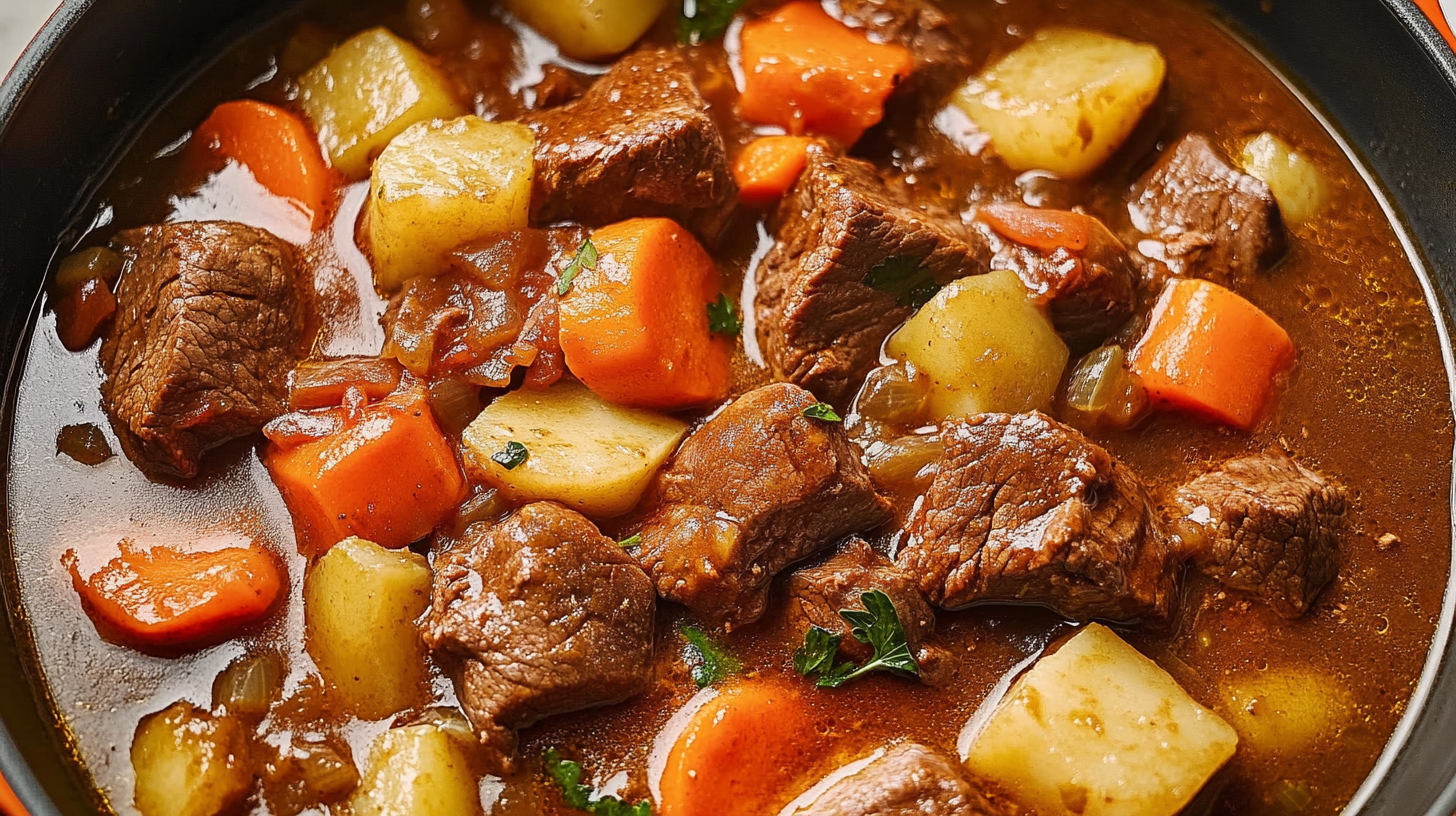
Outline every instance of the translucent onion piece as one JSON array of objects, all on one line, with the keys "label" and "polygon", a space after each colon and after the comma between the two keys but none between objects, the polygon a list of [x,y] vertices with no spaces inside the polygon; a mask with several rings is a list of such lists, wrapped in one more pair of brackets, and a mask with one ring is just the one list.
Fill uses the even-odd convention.
[{"label": "translucent onion piece", "polygon": [[79,251],[64,258],[58,265],[55,277],[55,291],[65,292],[73,289],[92,279],[102,279],[109,287],[115,285],[119,277],[123,263],[121,256],[112,250],[100,246]]},{"label": "translucent onion piece", "polygon": [[913,427],[923,424],[932,384],[929,379],[907,362],[902,361],[873,370],[867,377],[864,385],[855,401],[854,412],[867,419],[894,425]]},{"label": "translucent onion piece", "polygon": [[291,410],[332,407],[342,404],[344,395],[349,387],[357,387],[371,401],[383,398],[397,388],[403,373],[403,368],[399,361],[391,358],[350,357],[344,358],[301,362],[289,376],[289,401]]},{"label": "translucent onion piece", "polygon": [[1085,356],[1077,364],[1069,380],[1066,393],[1066,403],[1069,408],[1089,415],[1099,415],[1108,409],[1119,394],[1124,367],[1125,354],[1122,348],[1114,345],[1101,347]]},{"label": "translucent onion piece", "polygon": [[282,662],[275,654],[265,653],[236,661],[218,675],[213,685],[213,698],[214,708],[220,708],[232,715],[251,718],[261,718],[266,715],[281,687],[282,679]]},{"label": "translucent onion piece", "polygon": [[866,452],[865,462],[875,483],[897,490],[912,489],[918,491],[927,487],[935,472],[936,466],[944,449],[939,435],[907,436],[887,442],[875,443]]},{"label": "translucent onion piece", "polygon": [[431,725],[447,735],[467,745],[477,745],[477,738],[469,721],[458,709],[447,707],[430,707],[406,725]]},{"label": "translucent onion piece", "polygon": [[451,531],[453,539],[460,539],[469,527],[477,523],[497,521],[511,511],[510,503],[494,488],[481,491],[468,498],[461,506],[452,524]]},{"label": "translucent onion piece", "polygon": [[432,411],[442,430],[449,434],[458,435],[478,416],[483,407],[480,398],[480,387],[459,378],[447,377],[432,382],[429,387],[430,396],[429,400]]},{"label": "translucent onion piece", "polygon": [[101,429],[93,424],[65,425],[57,435],[57,453],[66,455],[78,462],[90,466],[97,466],[114,455]]},{"label": "translucent onion piece", "polygon": [[360,780],[360,776],[351,759],[324,742],[295,746],[299,770],[305,784],[321,803],[327,804],[339,801],[354,791]]}]

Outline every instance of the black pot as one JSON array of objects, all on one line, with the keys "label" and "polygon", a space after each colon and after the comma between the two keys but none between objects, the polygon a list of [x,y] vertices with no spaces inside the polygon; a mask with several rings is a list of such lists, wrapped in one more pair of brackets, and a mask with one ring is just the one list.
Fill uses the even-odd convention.
[{"label": "black pot", "polygon": [[[3,401],[3,449],[8,451],[19,358],[49,263],[61,237],[73,228],[89,195],[145,120],[220,49],[291,5],[285,0],[67,0],[0,88],[0,358],[12,360]],[[1411,253],[1438,308],[1448,370],[1452,364],[1450,303],[1456,303],[1456,57],[1409,0],[1222,0],[1214,11],[1282,71],[1345,140],[1401,224]],[[21,659],[25,621],[19,610],[8,535],[0,536],[0,579],[7,607],[0,630],[0,768],[33,816],[77,815],[97,812],[97,797],[74,762],[41,687]],[[1379,765],[1346,812],[1392,816],[1452,816],[1456,811],[1456,645],[1450,641],[1456,594],[1456,584],[1449,589],[1425,675]]]}]

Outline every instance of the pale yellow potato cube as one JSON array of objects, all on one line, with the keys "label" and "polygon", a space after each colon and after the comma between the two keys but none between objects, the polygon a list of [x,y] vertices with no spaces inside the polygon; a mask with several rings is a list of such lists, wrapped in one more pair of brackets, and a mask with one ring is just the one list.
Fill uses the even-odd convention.
[{"label": "pale yellow potato cube", "polygon": [[[576,382],[563,382],[543,391],[514,391],[494,400],[463,434],[468,468],[517,502],[556,500],[592,518],[620,516],[635,507],[656,473],[676,449],[689,426],[673,417],[609,403]],[[527,456],[521,464],[509,469],[491,458],[513,442],[525,446]]]},{"label": "pale yellow potato cube", "polygon": [[1044,816],[1174,816],[1233,755],[1239,739],[1233,729],[1213,712],[1198,704],[1162,669],[1100,624],[1091,624],[1065,643],[1058,651],[1039,660],[1011,689],[966,751],[965,763],[972,772],[1003,786],[1015,799]]},{"label": "pale yellow potato cube", "polygon": [[937,420],[993,412],[1018,412],[1049,408],[1070,353],[1042,309],[1031,302],[1029,294],[1014,272],[1004,270],[960,279],[945,287],[887,341],[886,352],[891,356],[907,360],[934,382],[928,402],[929,413]]},{"label": "pale yellow potato cube", "polygon": [[468,111],[458,100],[453,82],[417,47],[381,27],[368,30],[339,45],[333,52],[299,78],[299,102],[316,129],[322,147],[335,169],[352,180],[368,176],[370,163],[400,132],[421,121],[459,117]]},{"label": "pale yellow potato cube", "polygon": [[534,134],[526,127],[516,123],[491,123],[472,115],[450,120],[415,124],[397,137],[379,157],[372,171],[366,238],[373,258],[375,286],[382,293],[393,293],[412,277],[436,274],[444,268],[448,255],[467,242],[526,227],[534,174]]},{"label": "pale yellow potato cube", "polygon": [[349,802],[349,812],[354,816],[477,816],[482,813],[479,782],[470,769],[465,747],[457,738],[433,725],[416,725],[388,730],[374,741],[368,770]]},{"label": "pale yellow potato cube", "polygon": [[1068,178],[1081,178],[1093,172],[1123,144],[1159,93],[1166,74],[1166,61],[1156,47],[1096,32],[1067,28],[1051,28],[1038,31],[1030,40],[969,81],[953,100],[990,139],[994,149],[1013,170],[1046,170]]},{"label": "pale yellow potato cube", "polygon": [[1265,182],[1273,194],[1286,224],[1299,225],[1307,221],[1328,203],[1333,194],[1332,185],[1321,170],[1277,136],[1266,132],[1248,140],[1240,153],[1239,162],[1245,172]]},{"label": "pale yellow potato cube", "polygon": [[350,538],[332,547],[311,569],[304,582],[304,605],[307,648],[325,681],[343,700],[349,709],[363,719],[383,719],[426,702],[428,677],[425,662],[426,650],[416,623],[430,601],[431,573],[425,558],[408,550],[390,551],[360,538]]},{"label": "pale yellow potato cube", "polygon": [[142,816],[215,816],[229,809],[252,790],[253,772],[249,762],[247,729],[234,718],[216,716],[185,702],[180,702],[144,719],[139,725],[131,747],[131,758],[135,774],[135,807]]},{"label": "pale yellow potato cube", "polygon": [[1251,752],[1275,758],[1295,757],[1318,746],[1333,744],[1341,728],[1358,718],[1358,708],[1352,695],[1338,680],[1317,671],[1291,668],[1271,668],[1262,672],[1247,672],[1225,678],[1220,685],[1227,717]]},{"label": "pale yellow potato cube", "polygon": [[667,0],[506,0],[505,4],[516,16],[554,42],[563,54],[580,60],[604,60],[622,53],[642,37],[668,6]]}]

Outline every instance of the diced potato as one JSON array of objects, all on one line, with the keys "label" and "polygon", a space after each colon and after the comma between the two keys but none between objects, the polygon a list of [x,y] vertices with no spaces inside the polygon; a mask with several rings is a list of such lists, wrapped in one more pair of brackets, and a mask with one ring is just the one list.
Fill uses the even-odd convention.
[{"label": "diced potato", "polygon": [[934,382],[929,399],[929,412],[936,420],[989,412],[1018,412],[1049,407],[1069,357],[1068,349],[1041,308],[1030,301],[1029,294],[1014,272],[1002,271],[960,279],[945,287],[890,339],[885,349],[890,356],[906,359]]},{"label": "diced potato", "polygon": [[391,551],[359,538],[350,538],[332,547],[314,566],[305,579],[304,594],[307,648],[326,682],[341,696],[349,709],[363,719],[379,719],[395,715],[426,700],[425,648],[416,622],[430,601],[431,573],[424,557],[406,550]]},{"label": "diced potato", "polygon": [[316,129],[322,147],[337,171],[354,180],[368,176],[370,162],[398,135],[413,124],[423,121],[459,117],[468,111],[458,100],[452,82],[416,47],[382,27],[368,30],[343,43],[299,79],[299,102]]},{"label": "diced potato", "polygon": [[[498,398],[479,415],[463,434],[468,468],[518,502],[553,499],[597,519],[624,514],[636,505],[655,474],[675,450],[689,427],[678,419],[644,410],[610,404],[577,382],[563,382],[543,391],[515,391]],[[509,470],[491,457],[514,442],[526,447],[526,459]]]},{"label": "diced potato", "polygon": [[1232,728],[1214,713],[1198,704],[1163,670],[1101,625],[1091,624],[1065,643],[1058,651],[1039,660],[1012,688],[968,749],[964,762],[972,772],[1002,785],[1023,804],[1045,816],[1172,816],[1184,807],[1212,775],[1232,757],[1239,739]]},{"label": "diced potato", "polygon": [[668,4],[667,0],[506,0],[505,5],[519,18],[556,43],[561,52],[570,57],[583,60],[603,60],[623,52],[637,41],[661,15]]},{"label": "diced potato", "polygon": [[1013,170],[1046,170],[1072,179],[1092,173],[1123,144],[1160,91],[1166,72],[1166,61],[1156,47],[1096,32],[1066,28],[1052,28],[1040,30],[1029,41],[974,78],[956,94],[954,101],[980,129],[989,135],[994,149]]},{"label": "diced potato", "polygon": [[1290,225],[1302,224],[1319,211],[1329,200],[1333,193],[1332,186],[1321,170],[1277,136],[1266,131],[1248,141],[1240,152],[1239,161],[1244,171],[1268,184],[1279,206],[1282,217]]},{"label": "diced potato", "polygon": [[416,124],[395,138],[380,156],[373,168],[367,226],[368,241],[373,258],[376,289],[387,294],[397,290],[408,278],[441,272],[448,254],[466,242],[526,227],[534,172],[534,136],[530,129],[517,123],[489,123],[474,115],[456,119]]},{"label": "diced potato", "polygon": [[1263,672],[1236,675],[1225,679],[1221,688],[1230,722],[1251,750],[1262,755],[1293,757],[1317,745],[1333,744],[1341,727],[1355,720],[1357,714],[1354,696],[1335,679],[1318,672],[1291,668],[1271,668]]},{"label": "diced potato", "polygon": [[389,730],[376,739],[371,754],[370,765],[362,783],[348,802],[352,816],[469,816],[482,813],[478,781],[470,769],[464,747],[457,738],[433,725],[415,725]]},{"label": "diced potato", "polygon": [[186,702],[179,702],[145,719],[139,725],[131,747],[131,758],[135,773],[135,806],[142,816],[214,816],[227,810],[252,790],[253,775],[249,761],[247,728],[231,717],[217,717]]}]

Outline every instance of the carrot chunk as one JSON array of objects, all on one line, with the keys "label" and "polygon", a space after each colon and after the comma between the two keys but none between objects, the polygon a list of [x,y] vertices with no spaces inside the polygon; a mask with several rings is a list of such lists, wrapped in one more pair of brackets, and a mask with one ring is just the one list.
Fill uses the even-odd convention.
[{"label": "carrot chunk", "polygon": [[1140,376],[1154,404],[1184,410],[1245,430],[1252,428],[1263,415],[1271,399],[1279,375],[1293,362],[1297,350],[1285,330],[1250,302],[1230,290],[1204,280],[1176,279],[1167,282],[1152,312],[1147,330],[1133,351],[1131,368]]},{"label": "carrot chunk", "polygon": [[1091,216],[1070,211],[1040,209],[1016,204],[991,204],[980,207],[975,217],[1007,240],[1038,250],[1051,251],[1062,248],[1075,252],[1085,250],[1090,242],[1095,222]]},{"label": "carrot chunk", "polygon": [[808,146],[814,141],[810,138],[794,136],[769,136],[757,139],[748,145],[735,162],[734,173],[740,192],[740,201],[749,206],[766,206],[774,203],[793,187],[806,165]]},{"label": "carrot chunk", "polygon": [[423,537],[460,505],[467,487],[453,449],[440,430],[429,407],[426,389],[415,383],[372,405],[363,405],[363,396],[342,408],[286,415],[264,429],[270,440],[263,460],[292,515],[300,551],[310,557],[318,556],[343,539],[356,535],[388,548],[402,548]]},{"label": "carrot chunk", "polygon": [[595,264],[582,264],[559,303],[559,337],[567,368],[590,389],[608,401],[627,406],[670,410],[713,403],[727,397],[730,348],[710,331],[707,308],[719,295],[719,274],[712,260],[691,234],[670,219],[632,219],[599,229],[590,238],[596,257]]},{"label": "carrot chunk", "polygon": [[773,680],[754,680],[727,687],[695,712],[668,754],[660,783],[659,816],[753,816],[777,812],[790,796],[804,757],[811,754],[818,736],[802,699],[794,690]]},{"label": "carrot chunk", "polygon": [[121,554],[87,579],[82,577],[75,551],[68,551],[63,560],[83,604],[102,634],[143,650],[177,651],[211,646],[229,639],[266,617],[273,609],[284,584],[280,566],[274,556],[259,546],[227,548],[209,552],[185,552],[162,546],[141,550],[128,540],[121,543]]},{"label": "carrot chunk", "polygon": [[829,16],[818,2],[794,0],[770,16],[744,25],[741,41],[745,88],[738,105],[742,116],[752,122],[781,126],[794,135],[809,133],[831,137],[847,147],[855,143],[866,130],[883,119],[885,101],[894,89],[913,69],[913,57],[907,49],[895,44],[880,44]]},{"label": "carrot chunk", "polygon": [[252,100],[240,100],[221,104],[198,129],[194,138],[205,150],[245,166],[260,184],[275,195],[287,200],[307,215],[313,228],[318,229],[324,221],[326,202],[331,191],[333,178],[312,130],[301,117],[280,108]]}]

